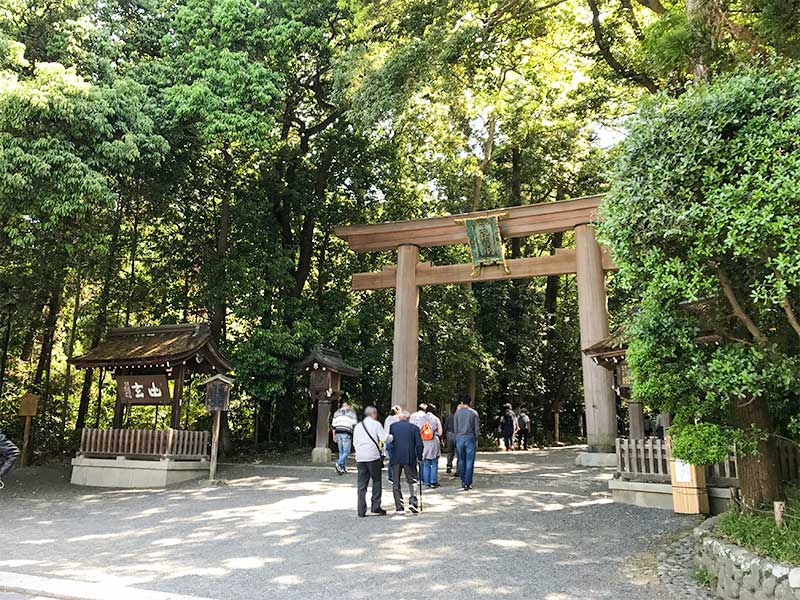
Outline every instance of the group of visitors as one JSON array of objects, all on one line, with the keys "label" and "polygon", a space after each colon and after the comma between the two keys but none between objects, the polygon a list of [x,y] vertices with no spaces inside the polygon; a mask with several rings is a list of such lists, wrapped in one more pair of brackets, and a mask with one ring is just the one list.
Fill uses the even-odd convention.
[{"label": "group of visitors", "polygon": [[501,412],[498,419],[498,432],[502,435],[504,447],[506,451],[511,451],[515,450],[515,440],[520,450],[527,450],[531,431],[531,420],[526,408],[522,407],[518,413],[514,413],[511,403],[505,403],[501,408]]},{"label": "group of visitors", "polygon": [[0,489],[4,488],[3,478],[10,470],[19,456],[21,451],[8,439],[2,430],[0,430]]},{"label": "group of visitors", "polygon": [[447,450],[447,473],[453,472],[453,459],[457,457],[456,471],[464,490],[472,488],[475,457],[480,431],[480,420],[478,414],[471,406],[471,399],[465,397],[447,419],[444,428],[433,404],[424,403],[412,414],[398,406],[393,406],[383,425],[379,422],[377,409],[369,405],[364,411],[364,418],[358,423],[354,410],[344,401],[334,414],[331,430],[340,454],[334,468],[341,475],[347,473],[346,460],[352,445],[357,465],[357,512],[359,517],[367,517],[367,491],[371,485],[370,513],[383,516],[387,513],[381,506],[382,482],[381,471],[386,457],[389,462],[389,480],[392,484],[396,514],[405,513],[403,482],[408,486],[408,509],[416,514],[421,508],[416,492],[416,483],[432,489],[439,488],[438,465],[443,445]]}]

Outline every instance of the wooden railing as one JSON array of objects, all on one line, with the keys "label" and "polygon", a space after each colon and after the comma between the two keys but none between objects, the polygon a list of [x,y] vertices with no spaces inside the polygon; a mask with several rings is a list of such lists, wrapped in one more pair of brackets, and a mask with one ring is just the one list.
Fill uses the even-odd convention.
[{"label": "wooden railing", "polygon": [[[657,438],[635,439],[619,438],[616,441],[617,465],[617,477],[627,480],[660,483],[670,481],[669,468],[670,455],[666,442]],[[732,451],[727,461],[706,466],[706,478],[709,485],[717,487],[738,487],[738,464],[736,456]],[[800,480],[800,447],[790,442],[779,442],[778,447],[779,466],[784,481]]]},{"label": "wooden railing", "polygon": [[617,471],[622,479],[652,482],[670,482],[669,467],[669,458],[667,446],[664,441],[657,438],[636,439],[618,438],[616,442],[617,458]]},{"label": "wooden railing", "polygon": [[79,455],[90,457],[112,457],[122,456],[127,458],[150,459],[168,458],[178,460],[196,460],[207,457],[209,433],[204,431],[200,432],[173,429],[159,430],[101,429],[85,428],[82,432]]}]

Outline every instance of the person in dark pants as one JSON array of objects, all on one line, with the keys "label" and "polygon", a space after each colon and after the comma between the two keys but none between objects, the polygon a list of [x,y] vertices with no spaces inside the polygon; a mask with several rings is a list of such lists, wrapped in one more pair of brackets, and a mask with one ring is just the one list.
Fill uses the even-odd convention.
[{"label": "person in dark pants", "polygon": [[409,422],[410,414],[406,411],[401,411],[399,420],[391,425],[390,432],[392,440],[392,457],[390,467],[393,471],[393,493],[395,502],[396,512],[400,514],[405,513],[401,488],[401,477],[404,475],[409,488],[409,507],[412,512],[417,513],[419,508],[418,500],[415,494],[415,483],[417,479],[417,465],[422,458],[423,452],[423,443],[419,427]]},{"label": "person in dark pants", "polygon": [[526,408],[521,408],[518,417],[518,425],[519,429],[518,436],[518,443],[521,450],[528,450],[528,443],[531,430],[531,421]]},{"label": "person in dark pants", "polygon": [[[399,413],[401,412],[401,408],[398,404],[391,408],[389,416],[386,419],[384,423],[384,430],[389,433],[391,425],[399,419]],[[392,474],[391,463],[392,451],[391,442],[387,442],[385,446],[385,451],[386,457],[389,461],[390,465],[388,469],[388,481],[392,483]]]},{"label": "person in dark pants", "polygon": [[454,425],[456,436],[456,446],[458,457],[458,468],[464,490],[472,489],[474,467],[477,445],[480,435],[480,419],[478,414],[472,407],[472,398],[465,396],[455,414]]},{"label": "person in dark pants", "polygon": [[5,435],[1,429],[0,431],[0,488],[1,490],[4,486],[2,479],[5,475],[12,467],[20,454],[19,450]]},{"label": "person in dark pants", "polygon": [[359,517],[366,517],[367,510],[366,499],[366,493],[370,480],[372,485],[371,512],[377,515],[385,515],[386,511],[381,507],[382,485],[381,473],[383,465],[382,453],[384,444],[391,439],[377,419],[377,409],[369,405],[364,412],[364,419],[353,428],[353,442],[355,449],[357,468],[357,511]]},{"label": "person in dark pants", "polygon": [[[457,402],[453,404],[451,413],[446,419],[444,427],[444,431],[446,448],[446,471],[449,475],[453,470],[453,461],[456,454],[456,439],[454,425],[454,420],[455,412],[458,408],[458,404]],[[454,477],[458,476],[456,467],[456,473]]]},{"label": "person in dark pants", "polygon": [[511,404],[507,403],[503,405],[503,411],[500,418],[500,432],[503,434],[505,451],[514,451],[514,439],[518,431],[518,423],[517,418],[513,411]]}]

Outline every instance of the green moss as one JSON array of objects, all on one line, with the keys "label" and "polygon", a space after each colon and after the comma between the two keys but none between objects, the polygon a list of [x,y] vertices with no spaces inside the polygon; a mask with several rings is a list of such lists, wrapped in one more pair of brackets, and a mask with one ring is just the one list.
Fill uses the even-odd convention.
[{"label": "green moss", "polygon": [[767,512],[751,514],[732,509],[725,513],[719,522],[718,529],[727,539],[758,554],[780,562],[800,565],[800,489],[788,490],[787,508],[784,524],[781,528],[776,527],[773,514]]},{"label": "green moss", "polygon": [[694,569],[693,576],[696,582],[701,586],[706,588],[710,588],[712,583],[714,579],[713,575],[706,569],[701,567]]}]

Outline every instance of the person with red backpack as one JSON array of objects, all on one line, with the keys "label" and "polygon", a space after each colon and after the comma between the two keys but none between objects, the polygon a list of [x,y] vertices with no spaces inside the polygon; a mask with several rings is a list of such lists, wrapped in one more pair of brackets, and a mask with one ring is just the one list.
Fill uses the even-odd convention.
[{"label": "person with red backpack", "polygon": [[421,438],[423,442],[423,451],[421,467],[421,480],[423,484],[430,488],[439,488],[438,475],[438,462],[441,455],[441,439],[443,431],[441,421],[435,414],[436,407],[432,404],[428,404],[426,408],[425,419],[421,428],[420,427]]}]

